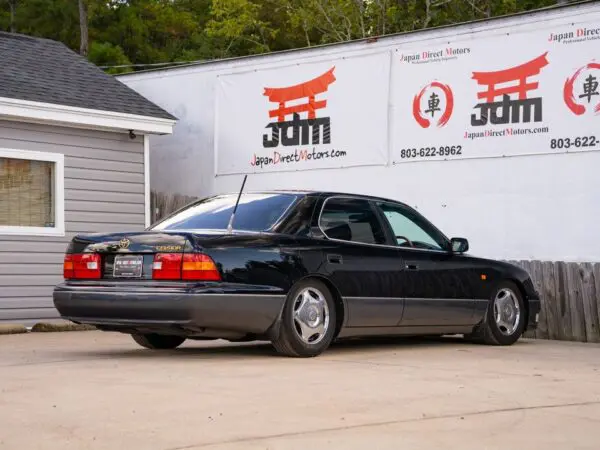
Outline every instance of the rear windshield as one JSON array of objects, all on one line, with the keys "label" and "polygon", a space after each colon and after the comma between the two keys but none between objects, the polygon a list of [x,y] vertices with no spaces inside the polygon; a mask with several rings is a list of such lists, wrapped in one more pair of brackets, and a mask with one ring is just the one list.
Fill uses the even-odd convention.
[{"label": "rear windshield", "polygon": [[[191,229],[222,230],[227,229],[231,214],[237,199],[237,194],[213,197],[196,204],[159,223],[151,229],[156,230],[178,230]],[[272,227],[276,222],[298,197],[292,194],[242,194],[233,223],[233,230],[256,231],[265,231]]]}]

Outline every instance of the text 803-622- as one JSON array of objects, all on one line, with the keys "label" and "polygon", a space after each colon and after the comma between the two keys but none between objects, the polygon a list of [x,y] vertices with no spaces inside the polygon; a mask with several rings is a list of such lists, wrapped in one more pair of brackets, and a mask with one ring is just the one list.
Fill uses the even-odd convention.
[{"label": "text 803-622-", "polygon": [[582,136],[580,137],[575,137],[555,138],[550,140],[550,148],[553,149],[586,148],[593,147],[600,147],[600,139],[594,136]]}]

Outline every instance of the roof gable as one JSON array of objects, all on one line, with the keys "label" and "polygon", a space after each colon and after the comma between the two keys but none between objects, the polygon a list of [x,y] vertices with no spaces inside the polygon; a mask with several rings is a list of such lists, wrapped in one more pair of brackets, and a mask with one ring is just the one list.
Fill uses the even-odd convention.
[{"label": "roof gable", "polygon": [[0,97],[80,108],[164,119],[176,120],[173,116],[115,78],[107,74],[60,42],[10,33],[0,32]]}]

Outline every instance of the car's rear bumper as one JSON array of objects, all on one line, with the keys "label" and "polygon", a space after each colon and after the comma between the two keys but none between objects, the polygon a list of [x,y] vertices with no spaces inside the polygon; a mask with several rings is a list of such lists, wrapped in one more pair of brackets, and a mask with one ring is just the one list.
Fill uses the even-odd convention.
[{"label": "car's rear bumper", "polygon": [[104,329],[156,329],[167,328],[185,333],[202,335],[203,329],[228,331],[243,334],[264,335],[278,318],[285,302],[285,295],[265,293],[205,292],[192,291],[188,289],[134,288],[121,289],[89,286],[71,286],[62,284],[56,287],[53,294],[54,304],[62,317],[73,322],[95,325]]}]

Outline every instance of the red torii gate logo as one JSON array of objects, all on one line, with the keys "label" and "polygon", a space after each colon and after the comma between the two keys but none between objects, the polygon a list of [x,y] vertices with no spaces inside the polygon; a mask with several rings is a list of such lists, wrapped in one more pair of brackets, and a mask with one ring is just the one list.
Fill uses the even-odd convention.
[{"label": "red torii gate logo", "polygon": [[[263,134],[263,146],[267,148],[277,147],[280,143],[284,146],[304,145],[309,144],[309,130],[312,137],[312,144],[320,144],[322,134],[322,144],[329,144],[331,140],[330,131],[330,117],[316,118],[316,111],[325,108],[328,100],[316,100],[316,96],[327,91],[330,84],[336,81],[334,74],[335,66],[323,74],[309,81],[288,87],[274,88],[265,87],[263,95],[267,96],[270,102],[278,103],[278,108],[269,110],[269,118],[277,118],[276,122],[269,123],[266,128],[271,128],[271,136]],[[287,105],[286,103],[306,98],[306,103]],[[306,118],[300,119],[300,113],[306,113]],[[292,115],[292,120],[286,120],[288,115]]]},{"label": "red torii gate logo", "polygon": [[[540,83],[536,81],[528,81],[529,77],[539,75],[541,71],[548,63],[547,52],[524,64],[500,71],[490,72],[473,72],[472,79],[476,80],[479,85],[486,86],[486,90],[478,93],[476,98],[486,100],[474,107],[480,110],[480,118],[475,114],[471,115],[471,126],[486,126],[489,120],[492,125],[525,122],[531,122],[532,114],[535,122],[542,122],[542,97],[528,98],[527,93],[538,89]],[[517,98],[511,99],[510,94],[517,94]],[[501,97],[501,101],[495,101],[497,97]],[[496,86],[510,84],[503,87]]]}]

